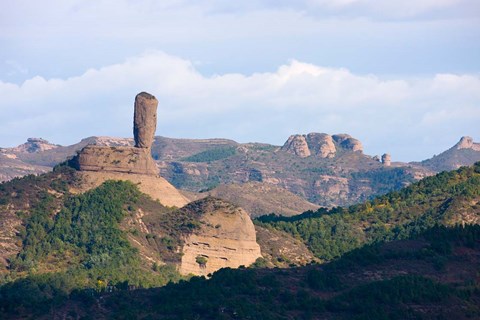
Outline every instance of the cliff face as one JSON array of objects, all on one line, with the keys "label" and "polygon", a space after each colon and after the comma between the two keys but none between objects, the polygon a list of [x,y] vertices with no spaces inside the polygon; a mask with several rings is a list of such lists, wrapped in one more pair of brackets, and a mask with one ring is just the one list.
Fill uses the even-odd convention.
[{"label": "cliff face", "polygon": [[298,134],[290,136],[281,149],[282,151],[296,155],[302,158],[312,156],[316,156],[322,158],[334,158],[337,153],[337,147],[349,151],[354,152],[358,151],[363,153],[363,147],[360,141],[346,134],[338,134],[331,136],[324,133],[310,133],[306,135],[300,135]]},{"label": "cliff face", "polygon": [[76,169],[82,171],[109,172],[128,173],[150,175],[158,175],[158,170],[156,165],[150,154],[150,149],[127,147],[110,147],[90,145],[82,149],[82,150],[71,162]]},{"label": "cliff face", "polygon": [[192,214],[200,214],[200,227],[186,238],[182,251],[183,254],[180,267],[180,273],[187,274],[206,275],[224,267],[236,268],[240,266],[248,266],[256,261],[257,258],[261,257],[260,248],[256,241],[256,235],[254,225],[246,212],[242,209],[219,199],[209,197],[192,203],[180,210],[192,211]]}]

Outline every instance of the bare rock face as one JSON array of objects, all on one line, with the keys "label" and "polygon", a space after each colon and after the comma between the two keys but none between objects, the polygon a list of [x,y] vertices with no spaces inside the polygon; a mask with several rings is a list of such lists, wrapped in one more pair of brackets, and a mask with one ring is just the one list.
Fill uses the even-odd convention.
[{"label": "bare rock face", "polygon": [[28,138],[26,143],[23,144],[11,149],[12,152],[29,153],[36,153],[57,148],[60,146],[49,143],[48,141],[41,138]]},{"label": "bare rock face", "polygon": [[471,149],[475,151],[480,151],[480,143],[474,143],[473,138],[472,138],[468,136],[463,136],[460,140],[454,147],[457,149]]},{"label": "bare rock face", "polygon": [[306,139],[305,135],[300,135],[296,134],[298,135],[293,135],[289,137],[289,138],[282,147],[281,150],[298,156],[302,158],[303,158],[307,157],[311,155]]},{"label": "bare rock face", "polygon": [[390,154],[385,153],[385,154],[382,155],[381,162],[386,166],[391,166],[391,158]]},{"label": "bare rock face", "polygon": [[[110,146],[88,145],[81,150],[69,163],[79,171],[109,172],[137,174],[158,176],[158,169],[151,155],[151,146],[153,142],[156,126],[156,111],[158,102],[154,96],[144,92],[136,96],[134,108],[134,131],[135,147],[121,146]],[[128,140],[123,143],[128,145]]]},{"label": "bare rock face", "polygon": [[346,150],[363,152],[363,147],[360,141],[354,138],[347,134],[337,134],[332,136],[333,140]]},{"label": "bare rock face", "polygon": [[210,197],[190,203],[180,210],[189,210],[197,214],[201,213],[200,222],[200,226],[191,234],[186,238],[182,251],[183,252],[180,268],[180,273],[184,274],[207,275],[221,268],[229,267],[236,268],[243,265],[248,266],[254,262],[261,256],[260,247],[256,241],[256,234],[254,226],[248,214],[242,209],[222,200]]},{"label": "bare rock face", "polygon": [[333,158],[336,153],[336,148],[332,138],[330,135],[322,133],[310,133],[306,136],[306,140],[310,150],[310,152],[315,154],[323,158]]},{"label": "bare rock face", "polygon": [[135,99],[134,114],[134,133],[135,147],[140,148],[146,148],[150,149],[154,140],[154,135],[156,130],[157,118],[157,110],[158,102],[156,98],[152,95],[146,92],[142,92],[137,95]]},{"label": "bare rock face", "polygon": [[158,170],[156,165],[150,154],[150,149],[135,148],[129,147],[111,147],[88,145],[79,152],[79,153],[71,162],[76,169],[82,171],[111,172],[127,173],[151,175],[158,175]]}]

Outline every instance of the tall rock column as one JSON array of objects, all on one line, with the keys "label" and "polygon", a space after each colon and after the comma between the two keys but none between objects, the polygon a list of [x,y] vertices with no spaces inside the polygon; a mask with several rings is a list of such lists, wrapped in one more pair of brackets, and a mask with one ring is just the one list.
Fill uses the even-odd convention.
[{"label": "tall rock column", "polygon": [[391,166],[391,158],[390,154],[384,153],[386,154],[383,154],[381,159],[382,163],[386,166]]},{"label": "tall rock column", "polygon": [[157,118],[157,112],[158,100],[154,96],[146,92],[142,92],[137,95],[135,99],[134,114],[134,133],[135,147],[140,148],[151,148],[154,139],[154,135],[156,130]]}]

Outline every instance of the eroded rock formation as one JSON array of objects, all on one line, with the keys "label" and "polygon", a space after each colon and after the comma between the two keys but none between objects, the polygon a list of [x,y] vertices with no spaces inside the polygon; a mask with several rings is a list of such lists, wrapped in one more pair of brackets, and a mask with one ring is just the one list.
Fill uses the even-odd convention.
[{"label": "eroded rock formation", "polygon": [[332,137],[330,135],[322,133],[309,133],[306,137],[307,143],[311,152],[323,158],[333,158],[336,153],[336,148],[333,141]]},{"label": "eroded rock formation", "polygon": [[391,155],[386,153],[384,154],[383,154],[381,158],[381,162],[386,166],[391,166]]},{"label": "eroded rock formation", "polygon": [[201,213],[200,219],[201,225],[196,229],[186,238],[182,251],[183,255],[181,260],[180,273],[185,274],[206,275],[224,267],[236,268],[243,265],[248,266],[261,257],[260,248],[256,241],[256,234],[254,226],[246,211],[220,199],[209,197],[191,203],[180,210],[191,210],[197,214]]},{"label": "eroded rock formation", "polygon": [[42,152],[48,150],[54,149],[59,147],[58,145],[52,144],[46,140],[45,140],[41,138],[28,138],[26,143],[23,144],[11,149],[12,152],[31,153],[35,153]]},{"label": "eroded rock formation", "polygon": [[281,150],[298,156],[304,158],[314,155],[323,158],[332,158],[336,156],[337,152],[337,147],[348,151],[357,152],[355,151],[363,152],[363,147],[360,141],[347,134],[338,134],[331,136],[324,133],[310,133],[305,135],[296,134],[289,137],[289,138],[282,147]]},{"label": "eroded rock formation", "polygon": [[153,142],[156,126],[156,111],[158,102],[154,96],[144,92],[136,95],[134,109],[134,131],[135,147],[119,146],[113,147],[94,145],[89,145],[82,149],[70,162],[75,168],[81,171],[110,172],[150,175],[158,176],[158,169],[151,155],[151,147]]},{"label": "eroded rock formation", "polygon": [[157,110],[158,102],[156,98],[152,95],[146,92],[142,92],[137,95],[135,99],[134,112],[134,127],[133,129],[134,133],[135,147],[140,148],[146,148],[150,149],[154,140],[154,135],[156,130],[157,118]]},{"label": "eroded rock formation", "polygon": [[475,151],[480,151],[480,143],[476,143],[474,142],[472,137],[467,136],[463,136],[460,140],[454,147],[454,148],[459,149],[471,149]]},{"label": "eroded rock formation", "polygon": [[333,140],[337,143],[343,148],[349,150],[356,152],[355,151],[363,152],[363,147],[360,141],[354,138],[347,134],[336,134],[332,136]]},{"label": "eroded rock formation", "polygon": [[150,154],[150,150],[148,149],[129,147],[112,147],[89,145],[82,149],[72,162],[77,169],[82,171],[114,172],[153,175],[157,175],[157,167],[153,159]]},{"label": "eroded rock formation", "polygon": [[288,139],[282,147],[281,150],[298,156],[302,158],[303,158],[307,157],[311,155],[306,139],[305,135],[300,135],[296,134],[298,135],[293,135],[288,138]]}]

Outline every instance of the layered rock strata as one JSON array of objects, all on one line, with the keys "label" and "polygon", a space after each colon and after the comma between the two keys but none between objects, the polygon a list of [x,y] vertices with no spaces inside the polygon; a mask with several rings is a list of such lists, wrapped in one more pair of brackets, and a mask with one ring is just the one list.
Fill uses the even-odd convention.
[{"label": "layered rock strata", "polygon": [[260,247],[256,241],[256,234],[254,226],[246,211],[240,208],[219,199],[209,197],[195,202],[191,203],[181,210],[191,210],[197,213],[201,213],[200,222],[200,227],[187,237],[183,246],[180,273],[184,274],[207,275],[221,268],[229,267],[234,268],[241,266],[248,266],[256,261],[257,258],[261,257]]},{"label": "layered rock strata", "polygon": [[158,170],[156,164],[150,154],[150,150],[148,149],[128,147],[109,147],[103,146],[89,145],[84,148],[78,154],[72,161],[73,166],[78,170],[83,171],[110,172],[129,173],[151,175],[158,175]]},{"label": "layered rock strata", "polygon": [[77,169],[81,171],[111,172],[137,174],[158,176],[158,169],[151,155],[151,148],[154,138],[157,118],[156,113],[158,102],[154,96],[145,92],[141,92],[135,97],[134,112],[134,133],[135,147],[124,147],[120,146],[114,147],[91,145],[85,147],[69,162]]}]

